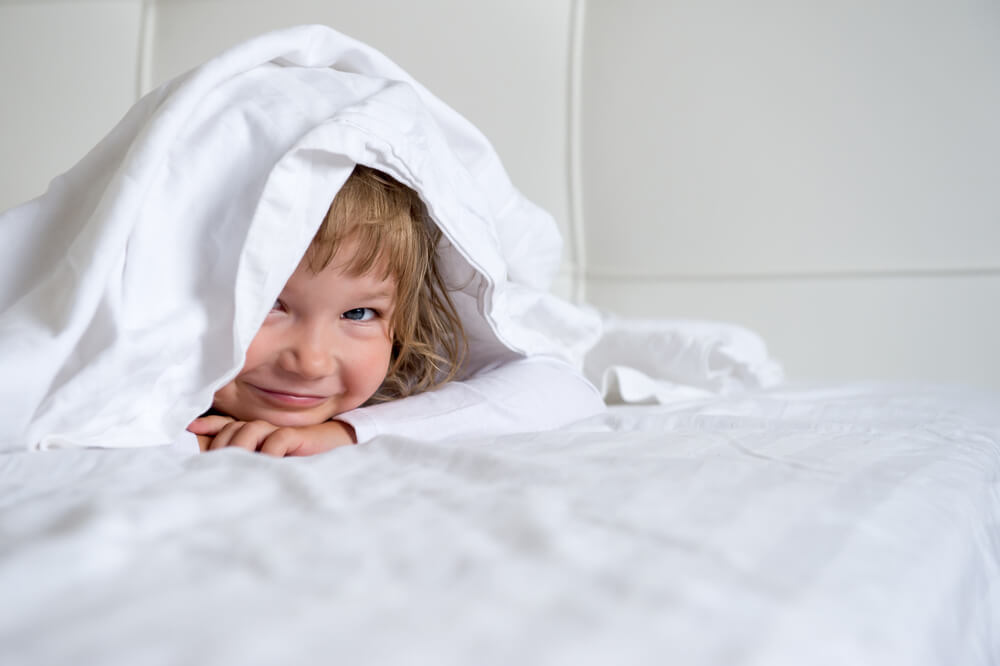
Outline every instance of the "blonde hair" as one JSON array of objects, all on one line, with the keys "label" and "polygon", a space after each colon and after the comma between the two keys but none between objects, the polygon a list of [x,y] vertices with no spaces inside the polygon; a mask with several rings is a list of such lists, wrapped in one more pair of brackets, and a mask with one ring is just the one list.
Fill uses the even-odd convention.
[{"label": "blonde hair", "polygon": [[454,378],[467,352],[467,339],[458,315],[436,264],[436,249],[442,233],[433,222],[417,193],[384,173],[358,164],[334,199],[306,254],[307,266],[316,273],[322,270],[332,261],[344,241],[356,241],[358,252],[345,263],[345,270],[352,275],[363,275],[378,269],[380,278],[396,280],[396,295],[391,319],[392,351],[388,373],[382,385],[368,403],[383,402],[432,389]]}]

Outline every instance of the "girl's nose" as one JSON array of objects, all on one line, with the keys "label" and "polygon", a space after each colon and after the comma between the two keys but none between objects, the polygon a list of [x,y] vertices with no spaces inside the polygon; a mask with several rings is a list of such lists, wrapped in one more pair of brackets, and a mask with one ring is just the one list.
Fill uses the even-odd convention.
[{"label": "girl's nose", "polygon": [[300,336],[289,345],[282,356],[282,367],[286,370],[299,375],[305,379],[319,379],[331,375],[336,370],[337,362],[333,341],[327,336],[311,333]]}]

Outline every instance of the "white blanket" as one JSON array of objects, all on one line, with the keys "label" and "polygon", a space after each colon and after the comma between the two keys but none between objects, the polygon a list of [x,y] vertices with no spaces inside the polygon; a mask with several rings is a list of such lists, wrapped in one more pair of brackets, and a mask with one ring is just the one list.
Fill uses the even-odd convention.
[{"label": "white blanket", "polygon": [[44,196],[0,216],[0,425],[0,450],[62,446],[145,446],[171,443],[242,365],[243,353],[355,162],[382,169],[419,191],[451,245],[441,249],[446,280],[457,286],[456,303],[473,343],[465,375],[513,354],[549,354],[577,362],[596,338],[600,324],[591,312],[557,300],[545,291],[559,260],[560,239],[552,219],[513,188],[493,148],[478,131],[376,50],[319,25],[272,32],[240,45],[146,96],[88,156],[54,182]]},{"label": "white blanket", "polygon": [[472,343],[462,378],[516,355],[549,355],[580,365],[588,349],[587,367],[610,401],[643,402],[772,385],[781,378],[758,337],[735,327],[678,322],[634,322],[632,329],[615,319],[598,347],[601,324],[595,311],[561,301],[546,291],[559,260],[560,238],[552,219],[517,192],[485,137],[379,52],[323,26],[305,26],[263,35],[234,48],[143,98],[87,157],[53,182],[45,196],[0,215],[0,451],[84,446],[131,447],[168,444],[187,435],[183,428],[210,405],[213,393],[240,369],[247,345],[300,257],[334,196],[356,162],[380,168],[419,191],[449,242],[440,251],[444,273]]},{"label": "white blanket", "polygon": [[537,665],[834,666],[989,666],[1000,662],[1000,415],[997,396],[954,390],[859,386],[822,390],[785,390],[659,406],[617,408],[603,417],[552,433],[425,443],[388,438],[307,459],[277,460],[236,450],[183,458],[173,449],[15,453],[0,456],[0,663],[24,666],[98,664],[103,666],[319,664]]},{"label": "white blanket", "polygon": [[776,386],[783,381],[783,369],[769,354],[765,343],[755,332],[731,323],[688,320],[646,319],[629,319],[606,313],[602,318],[601,336],[585,356],[584,369],[589,380],[600,388],[606,402],[610,404],[647,404],[664,403],[679,399],[733,394],[749,390]]}]

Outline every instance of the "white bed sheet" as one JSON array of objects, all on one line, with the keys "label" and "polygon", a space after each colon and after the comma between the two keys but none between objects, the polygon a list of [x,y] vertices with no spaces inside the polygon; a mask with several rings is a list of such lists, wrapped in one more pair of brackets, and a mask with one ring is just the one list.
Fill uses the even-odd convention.
[{"label": "white bed sheet", "polygon": [[510,664],[966,664],[995,664],[1000,658],[1000,423],[997,395],[948,388],[857,385],[825,389],[789,389],[647,407],[625,407],[559,432],[429,444],[389,438],[307,459],[276,460],[233,450],[191,457],[172,449],[56,451],[0,455],[0,663],[9,664]]}]

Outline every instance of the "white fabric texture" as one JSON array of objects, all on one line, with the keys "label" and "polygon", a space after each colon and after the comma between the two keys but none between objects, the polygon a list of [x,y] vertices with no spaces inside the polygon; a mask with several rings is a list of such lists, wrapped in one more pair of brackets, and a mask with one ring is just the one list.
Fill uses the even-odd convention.
[{"label": "white fabric texture", "polygon": [[775,386],[783,381],[783,369],[769,354],[765,344],[758,334],[741,326],[723,322],[659,319],[626,319],[606,312],[602,317],[602,335],[586,355],[584,369],[588,379],[600,388],[605,401],[611,404],[652,404],[693,397],[726,395]]},{"label": "white fabric texture", "polygon": [[429,443],[390,437],[308,458],[276,459],[235,450],[183,457],[174,450],[83,450],[0,454],[0,663],[27,666],[348,664],[724,666],[991,666],[1000,662],[1000,397],[959,390],[844,385],[833,389],[789,389],[649,406],[628,406],[557,431],[499,437],[469,437]]},{"label": "white fabric texture", "polygon": [[379,435],[397,435],[419,440],[432,441],[475,433],[509,434],[552,429],[603,411],[605,404],[593,385],[563,361],[546,356],[532,356],[499,364],[463,381],[449,383],[438,389],[404,399],[352,410],[336,417],[354,426],[358,442],[368,441]]},{"label": "white fabric texture", "polygon": [[[562,377],[572,393],[580,383],[572,368],[597,338],[600,323],[592,312],[555,299],[546,290],[559,260],[560,238],[552,219],[515,190],[488,141],[471,125],[377,51],[323,26],[304,26],[266,34],[234,48],[143,98],[102,142],[71,170],[53,181],[46,195],[0,216],[0,364],[5,374],[0,402],[0,450],[85,446],[132,447],[171,443],[210,402],[213,392],[232,378],[269,307],[298,262],[330,202],[356,162],[379,168],[418,191],[449,242],[440,249],[446,280],[457,288],[456,301],[472,342],[465,378],[519,357],[548,356],[564,361]],[[600,408],[593,397],[580,403],[579,417]],[[542,397],[545,386],[525,385]]]}]

